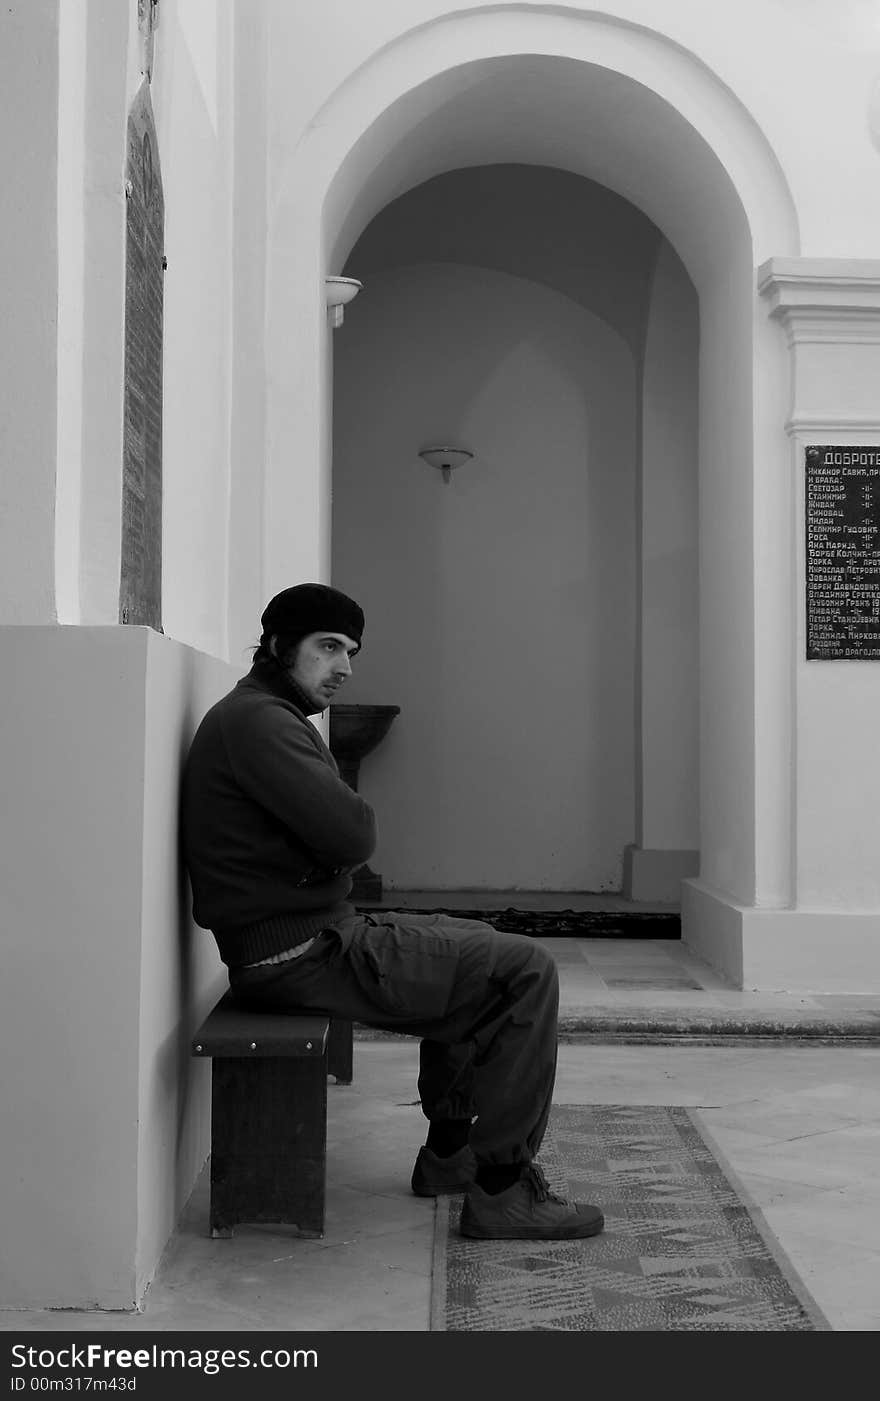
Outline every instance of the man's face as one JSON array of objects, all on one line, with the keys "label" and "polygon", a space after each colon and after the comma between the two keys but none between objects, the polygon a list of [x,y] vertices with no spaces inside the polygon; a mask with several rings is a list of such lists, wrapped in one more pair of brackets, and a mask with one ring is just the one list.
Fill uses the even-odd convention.
[{"label": "man's face", "polygon": [[288,669],[289,674],[310,700],[321,710],[325,709],[336,691],[351,674],[351,659],[359,649],[357,643],[343,633],[317,632],[305,636],[298,646],[293,663]]}]

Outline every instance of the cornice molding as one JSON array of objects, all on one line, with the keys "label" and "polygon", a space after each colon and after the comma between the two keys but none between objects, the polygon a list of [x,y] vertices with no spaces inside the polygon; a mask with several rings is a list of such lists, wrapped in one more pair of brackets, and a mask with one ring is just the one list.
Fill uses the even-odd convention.
[{"label": "cornice molding", "polygon": [[880,333],[880,260],[842,259],[772,258],[759,267],[757,274],[757,289],[769,304],[769,313],[783,323],[796,340],[873,342]]},{"label": "cornice molding", "polygon": [[[827,409],[793,414],[785,423],[785,431],[790,436],[805,434],[812,436],[822,435],[826,437],[845,433],[865,437],[870,436],[873,441],[880,437],[880,414],[863,414],[842,412],[834,409]],[[861,446],[860,442],[852,446]]]},{"label": "cornice molding", "polygon": [[769,315],[784,327],[789,344],[792,348],[812,345],[880,345],[880,260],[771,258],[757,270],[757,289],[769,306]]}]

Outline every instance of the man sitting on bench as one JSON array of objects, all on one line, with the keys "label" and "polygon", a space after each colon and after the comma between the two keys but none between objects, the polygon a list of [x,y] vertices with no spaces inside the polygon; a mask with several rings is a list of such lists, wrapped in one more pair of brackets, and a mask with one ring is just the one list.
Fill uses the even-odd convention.
[{"label": "man sitting on bench", "polygon": [[275,595],[262,614],[262,634],[251,671],[202,719],[186,763],[183,790],[183,837],[197,924],[212,931],[237,998],[251,1009],[328,1012],[331,1016],[420,1037],[419,1096],[430,1128],[411,1175],[412,1190],[423,1197],[465,1191],[460,1231],[471,1238],[564,1239],[594,1235],[603,1229],[603,1214],[596,1206],[569,1202],[552,1193],[534,1161],[547,1125],[556,1070],[558,981],[554,959],[529,937],[499,932],[486,923],[428,913],[358,913],[349,900],[353,870],[372,856],[376,838],[374,811],[339,775],[336,762],[308,717],[324,710],[348,676],[362,640],[365,616],[351,597],[321,584],[300,584]]}]

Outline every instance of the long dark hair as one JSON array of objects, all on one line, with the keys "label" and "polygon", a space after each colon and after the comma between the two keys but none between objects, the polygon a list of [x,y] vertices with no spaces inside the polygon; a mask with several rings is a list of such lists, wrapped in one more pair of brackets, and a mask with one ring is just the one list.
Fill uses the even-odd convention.
[{"label": "long dark hair", "polygon": [[[273,662],[284,670],[292,665],[299,645],[307,634],[303,632],[294,632],[272,631],[262,633],[260,640],[254,651],[253,662]],[[270,648],[270,644],[273,637],[276,641],[276,652],[274,656]]]}]

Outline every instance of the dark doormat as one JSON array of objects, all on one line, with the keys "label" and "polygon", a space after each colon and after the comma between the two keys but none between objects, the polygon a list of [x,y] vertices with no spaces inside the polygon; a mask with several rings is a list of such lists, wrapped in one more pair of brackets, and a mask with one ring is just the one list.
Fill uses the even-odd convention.
[{"label": "dark doormat", "polygon": [[580,1242],[470,1241],[457,1233],[462,1197],[437,1198],[432,1284],[431,1331],[825,1331],[830,1327],[715,1144],[688,1108],[660,1106],[554,1106],[539,1160],[553,1189],[572,1198],[599,1203],[606,1217],[605,1233]]},{"label": "dark doormat", "polygon": [[393,905],[370,905],[359,908],[366,913],[375,914],[383,911],[419,914],[440,913],[460,918],[486,921],[500,931],[547,937],[654,939],[681,939],[680,915],[676,913],[559,910],[551,911],[538,911],[509,908],[498,910],[439,908],[403,910]]}]

